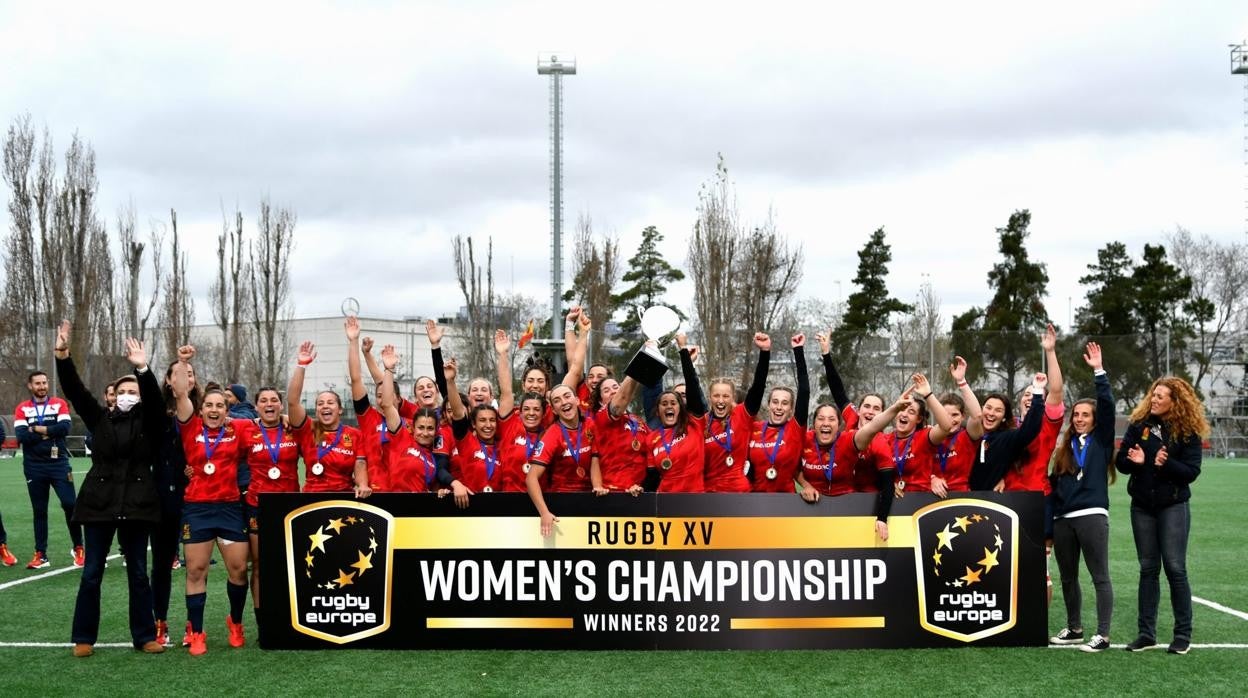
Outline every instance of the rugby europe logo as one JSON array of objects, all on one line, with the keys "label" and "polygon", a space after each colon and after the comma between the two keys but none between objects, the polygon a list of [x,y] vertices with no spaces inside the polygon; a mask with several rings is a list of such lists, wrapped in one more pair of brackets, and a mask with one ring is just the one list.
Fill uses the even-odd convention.
[{"label": "rugby europe logo", "polygon": [[394,520],[388,512],[370,505],[350,500],[336,500],[309,505],[295,510],[286,516],[284,527],[292,628],[301,633],[337,644],[346,644],[385,632],[390,626],[392,591],[391,578]]},{"label": "rugby europe logo", "polygon": [[917,586],[921,627],[934,634],[969,643],[1010,630],[1017,622],[1018,516],[1013,510],[996,503],[975,499],[950,499],[924,507],[915,513]]}]

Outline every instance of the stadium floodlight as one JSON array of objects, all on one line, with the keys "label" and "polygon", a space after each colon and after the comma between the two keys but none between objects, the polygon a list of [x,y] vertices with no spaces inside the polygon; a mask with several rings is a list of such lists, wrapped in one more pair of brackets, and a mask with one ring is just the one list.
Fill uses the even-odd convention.
[{"label": "stadium floodlight", "polygon": [[550,117],[551,125],[550,148],[551,264],[551,339],[556,340],[562,337],[560,329],[562,293],[562,221],[563,208],[562,193],[562,152],[563,148],[562,129],[562,95],[561,80],[564,75],[576,75],[576,60],[574,55],[556,52],[539,53],[537,65],[538,75],[550,75]]}]

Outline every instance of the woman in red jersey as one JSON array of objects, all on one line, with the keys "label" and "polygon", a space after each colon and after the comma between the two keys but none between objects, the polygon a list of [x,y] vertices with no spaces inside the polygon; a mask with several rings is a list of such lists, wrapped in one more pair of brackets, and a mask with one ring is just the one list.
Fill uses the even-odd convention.
[{"label": "woman in red jersey", "polygon": [[717,378],[710,384],[709,407],[704,435],[706,461],[704,473],[704,482],[707,492],[728,492],[741,493],[751,491],[751,482],[747,476],[749,441],[756,417],[761,407],[769,366],[771,343],[770,337],[762,332],[754,334],[754,343],[759,353],[752,382],[743,402],[736,403],[736,387],[730,379]]},{"label": "woman in red jersey", "polygon": [[583,492],[591,490],[590,472],[597,457],[595,426],[581,415],[579,400],[572,388],[561,384],[551,391],[551,405],[557,417],[556,423],[547,429],[540,444],[533,454],[526,480],[526,488],[539,514],[541,521],[541,535],[549,536],[558,519],[548,508],[543,496],[543,490],[554,492]]},{"label": "woman in red jersey", "polygon": [[[673,390],[662,392],[658,398],[657,413],[660,425],[658,429],[651,432],[645,454],[651,482],[657,478],[657,491],[661,493],[699,493],[705,491],[704,478],[707,445],[704,440],[706,407],[697,375],[693,368],[691,355],[683,334],[677,337],[685,380],[687,401]],[[613,404],[613,409],[621,409],[619,398]]]},{"label": "woman in red jersey", "polygon": [[596,467],[591,472],[592,490],[599,496],[613,491],[626,492],[636,495],[641,492],[646,475],[646,455],[644,449],[649,440],[650,430],[643,420],[627,411],[638,383],[627,375],[621,383],[610,377],[602,377],[595,387],[589,403],[593,409],[591,413],[599,438],[599,456]]},{"label": "woman in red jersey", "polygon": [[[805,415],[808,411],[809,391],[809,379],[804,356],[805,335],[799,333],[791,338],[798,386],[796,393],[788,387],[772,388],[763,420],[754,425],[749,444],[748,458],[750,466],[749,475],[753,481],[753,492],[790,493],[795,491],[795,482],[805,441]],[[794,414],[804,415],[799,420]]]},{"label": "woman in red jersey", "polygon": [[240,431],[248,428],[249,420],[229,418],[224,393],[218,389],[206,391],[198,415],[189,396],[189,366],[181,362],[173,371],[172,389],[176,400],[176,415],[186,461],[187,484],[184,501],[182,538],[186,563],[186,606],[191,627],[190,654],[198,656],[208,651],[203,619],[206,600],[206,578],[215,540],[225,563],[230,611],[226,621],[230,646],[241,647],[244,643],[242,616],[247,594],[248,536],[239,500],[238,469],[245,457]]},{"label": "woman in red jersey", "polygon": [[299,460],[299,445],[293,434],[283,424],[282,408],[285,401],[275,387],[262,387],[257,391],[255,405],[260,417],[255,421],[236,421],[240,440],[245,453],[246,465],[250,470],[250,484],[245,495],[246,519],[250,542],[251,579],[250,584],[258,632],[264,635],[260,625],[259,520],[259,495],[264,493],[299,492],[298,464]]},{"label": "woman in red jersey", "polygon": [[[912,376],[913,385],[909,392],[910,402],[895,416],[892,431],[884,435],[884,445],[892,460],[896,473],[894,484],[896,497],[902,497],[905,493],[930,491],[932,466],[937,446],[948,436],[952,426],[948,413],[934,396],[927,378],[920,372]],[[926,426],[929,408],[936,422],[934,426]]]},{"label": "woman in red jersey", "polygon": [[[840,412],[839,421],[845,429],[856,429],[862,424],[868,423],[885,410],[884,398],[876,393],[867,393],[862,396],[857,406],[850,400],[841,378],[831,358],[831,332],[826,333],[820,332],[815,335],[819,345],[827,383],[834,403]],[[886,458],[882,433],[877,433],[868,448],[859,452],[858,459],[853,465],[855,490],[859,492],[877,492],[879,474]]]},{"label": "woman in red jersey", "polygon": [[[1046,497],[1051,493],[1051,485],[1048,476],[1049,464],[1061,430],[1065,412],[1064,395],[1064,381],[1055,350],[1056,344],[1056,330],[1050,323],[1046,329],[1042,344],[1046,359],[1046,373],[1048,381],[1048,388],[1044,404],[1044,414],[1038,435],[1026,446],[1021,457],[1011,468],[1007,469],[1004,477],[996,491],[1042,491]],[[1018,402],[1020,420],[1025,422],[1031,397],[1028,391],[1024,391]]]},{"label": "woman in red jersey", "polygon": [[949,416],[952,430],[937,447],[930,480],[931,492],[944,499],[951,492],[969,491],[968,479],[983,432],[980,404],[965,378],[966,361],[958,355],[950,366],[950,373],[958,388],[959,393],[949,393],[941,397],[940,402]]},{"label": "woman in red jersey", "polygon": [[[873,438],[889,425],[898,413],[910,404],[909,395],[904,395],[887,410],[881,412],[860,429],[843,428],[836,405],[824,404],[816,408],[813,425],[807,436],[801,466],[796,478],[802,500],[813,503],[818,502],[821,496],[838,496],[854,492],[855,468],[863,452],[870,447]],[[894,492],[891,484],[895,477],[895,471],[890,461],[878,461],[884,467],[879,470],[878,479],[882,485],[878,490],[876,506],[876,531],[882,540],[888,540],[887,520],[891,509]]]},{"label": "woman in red jersey", "polygon": [[[393,381],[393,370],[399,360],[392,347],[388,346],[382,350],[382,360],[385,365],[379,392],[379,404],[386,421],[388,437],[386,447],[391,468],[391,490],[397,492],[436,492],[443,497],[452,482],[449,458],[450,444],[439,436],[439,418],[434,410],[422,405],[410,419],[402,418],[397,404],[398,400]],[[463,499],[466,506],[467,500],[465,491]]]},{"label": "woman in red jersey", "polygon": [[543,422],[547,409],[544,396],[539,393],[524,393],[521,397],[519,406],[501,420],[499,433],[501,466],[503,472],[501,492],[526,492],[525,481],[531,459],[541,441],[545,429]]},{"label": "woman in red jersey", "polygon": [[[347,340],[347,360],[352,402],[361,436],[361,447],[368,465],[369,483],[374,492],[389,490],[388,478],[389,450],[386,446],[389,438],[384,417],[380,410],[372,405],[362,378],[360,329],[358,319],[354,316],[348,316],[343,324]],[[363,352],[371,357],[372,340],[367,339],[368,348]],[[375,374],[374,378],[379,396],[381,381]],[[383,374],[388,372],[379,370]]]},{"label": "woman in red jersey", "polygon": [[365,498],[372,494],[361,434],[358,429],[342,424],[342,406],[338,395],[332,391],[321,391],[316,395],[314,413],[310,420],[301,400],[305,370],[316,358],[315,344],[307,340],[299,347],[296,364],[290,378],[287,393],[287,405],[291,428],[298,436],[305,468],[304,492],[354,492],[357,498]]}]

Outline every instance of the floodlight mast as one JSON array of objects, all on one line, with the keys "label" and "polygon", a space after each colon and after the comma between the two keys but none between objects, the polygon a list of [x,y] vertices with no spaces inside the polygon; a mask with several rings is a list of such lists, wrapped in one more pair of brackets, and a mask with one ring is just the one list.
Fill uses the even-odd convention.
[{"label": "floodlight mast", "polygon": [[562,97],[561,80],[564,75],[576,75],[576,61],[573,55],[554,52],[545,52],[538,55],[537,69],[538,75],[550,75],[550,119],[551,123],[550,152],[551,260],[551,338],[556,340],[562,337],[560,330],[562,285],[562,217],[563,212],[562,171],[563,142],[562,131]]}]

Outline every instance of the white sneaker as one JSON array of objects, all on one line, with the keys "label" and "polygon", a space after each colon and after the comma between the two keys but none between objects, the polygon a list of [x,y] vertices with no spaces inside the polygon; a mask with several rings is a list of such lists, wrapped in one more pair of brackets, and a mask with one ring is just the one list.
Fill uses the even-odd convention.
[{"label": "white sneaker", "polygon": [[1050,644],[1059,645],[1067,645],[1082,644],[1084,641],[1083,631],[1074,631],[1068,628],[1063,628],[1059,633],[1049,639]]},{"label": "white sneaker", "polygon": [[1109,648],[1110,644],[1108,638],[1102,636],[1098,634],[1094,634],[1087,643],[1081,646],[1080,650],[1090,653],[1094,653],[1103,651]]}]

